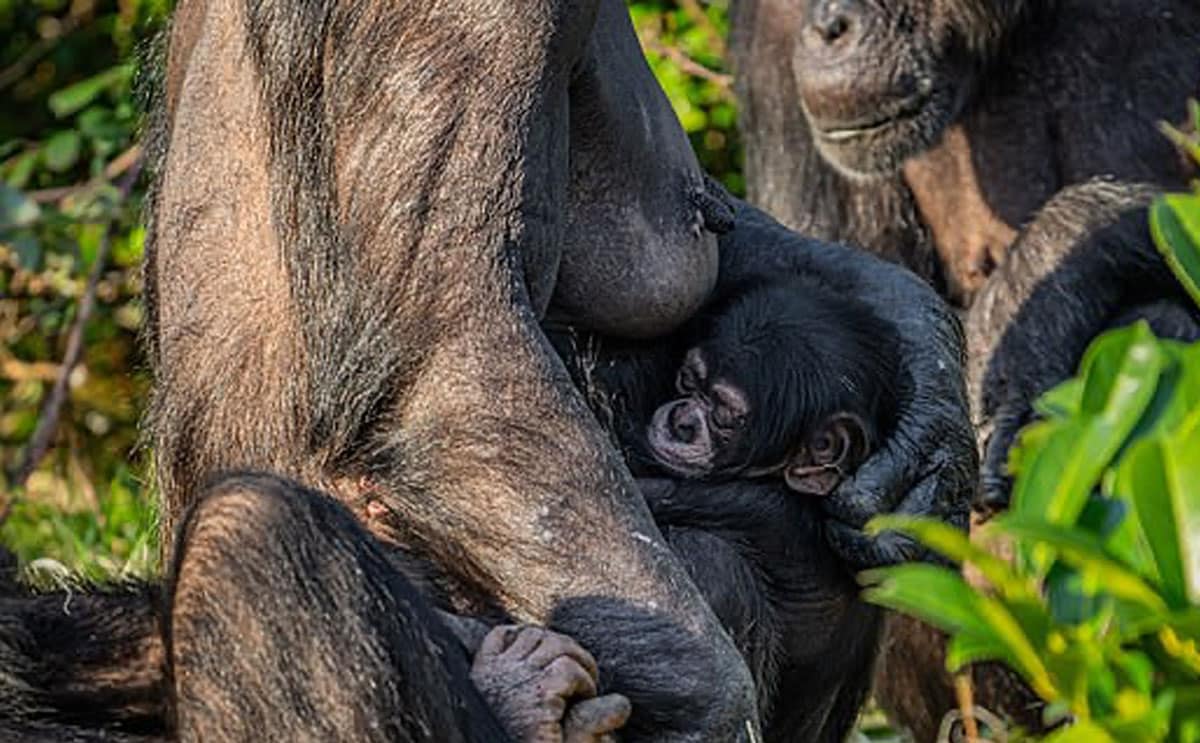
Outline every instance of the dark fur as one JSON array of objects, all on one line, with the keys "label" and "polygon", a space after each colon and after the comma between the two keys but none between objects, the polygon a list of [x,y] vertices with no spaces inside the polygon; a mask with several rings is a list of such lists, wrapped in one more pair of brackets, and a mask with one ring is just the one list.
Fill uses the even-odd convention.
[{"label": "dark fur", "polygon": [[[810,14],[822,1],[745,0],[736,6],[733,35],[751,199],[794,228],[822,237],[852,241],[911,268],[967,308],[970,385],[983,463],[983,506],[1002,507],[1008,497],[1007,452],[1018,429],[1030,419],[1032,399],[1070,374],[1095,334],[1131,318],[1149,316],[1177,337],[1192,337],[1200,325],[1148,239],[1145,206],[1154,189],[1183,187],[1191,170],[1158,130],[1159,121],[1182,122],[1186,97],[1200,90],[1200,7],[1188,0],[951,0],[841,4],[854,10],[836,44],[823,45],[806,32]],[[929,96],[916,114],[877,134],[837,147],[819,143],[817,129],[870,112],[888,114],[903,96],[922,90]],[[914,690],[884,703],[913,725],[919,740],[932,739],[942,710],[923,710],[936,696]],[[937,651],[930,650],[921,675],[941,678]],[[819,111],[816,123],[801,108],[804,91]]]},{"label": "dark fur", "polygon": [[85,587],[41,593],[10,584],[0,600],[4,704],[0,717],[0,734],[7,740],[101,741],[232,740],[413,741],[504,741],[509,737],[473,683],[468,650],[381,545],[337,501],[278,478],[250,474],[227,477],[210,489],[181,521],[180,546],[164,582],[165,590],[144,583],[106,590]]},{"label": "dark fur", "polygon": [[737,469],[744,470],[778,463],[819,424],[836,412],[855,412],[871,427],[870,438],[877,442],[889,431],[897,408],[899,365],[895,338],[890,328],[858,300],[840,293],[814,275],[794,275],[723,287],[719,296],[684,330],[671,338],[642,345],[607,341],[594,348],[565,348],[562,335],[557,338],[561,350],[589,368],[576,370],[601,414],[608,418],[636,476],[656,471],[646,447],[646,429],[656,408],[676,396],[675,377],[687,348],[704,348],[711,375],[725,378],[744,392],[750,405],[750,430],[742,436],[750,443]]},{"label": "dark fur", "polygon": [[746,659],[757,686],[766,741],[841,741],[847,734],[866,695],[880,630],[879,611],[860,602],[851,571],[828,547],[823,530],[824,517],[814,500],[789,491],[780,473],[755,481],[700,482],[665,476],[646,451],[646,428],[656,407],[675,396],[674,381],[684,351],[699,344],[711,371],[743,391],[751,406],[745,469],[779,461],[810,431],[838,411],[861,415],[877,436],[889,427],[896,407],[897,340],[890,328],[854,299],[839,294],[813,275],[793,275],[732,285],[679,337],[640,347],[558,336],[558,345],[602,418],[609,421],[636,474],[649,476],[638,483],[658,525]]},{"label": "dark fur", "polygon": [[660,529],[744,655],[757,684],[766,742],[842,741],[849,732],[866,697],[881,630],[880,611],[860,601],[853,575],[828,546],[822,530],[825,519],[813,499],[797,496],[781,482],[733,481],[718,483],[665,479],[643,479],[638,482]]}]

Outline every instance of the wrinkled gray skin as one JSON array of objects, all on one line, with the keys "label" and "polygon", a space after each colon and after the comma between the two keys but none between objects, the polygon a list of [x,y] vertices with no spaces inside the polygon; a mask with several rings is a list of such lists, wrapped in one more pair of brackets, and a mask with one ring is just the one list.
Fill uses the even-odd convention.
[{"label": "wrinkled gray skin", "polygon": [[[453,0],[181,0],[171,33],[162,115],[150,148],[158,157],[146,267],[149,342],[156,387],[149,421],[163,501],[164,534],[211,475],[237,468],[272,471],[331,493],[356,512],[381,540],[422,554],[446,570],[439,584],[455,610],[547,624],[581,642],[599,661],[601,688],[619,690],[634,703],[627,734],[665,740],[735,740],[755,729],[755,697],[747,669],[655,527],[625,467],[595,422],[540,331],[544,318],[633,338],[667,332],[696,311],[717,279],[716,244],[694,203],[704,181],[685,137],[641,55],[620,0],[475,1]],[[936,474],[927,432],[960,425],[962,405],[925,404],[956,384],[957,349],[918,339],[913,355],[940,359],[938,376],[914,375],[912,391],[897,440],[840,503],[856,553],[901,558],[892,541],[882,553],[858,529],[869,515],[897,504],[914,481]],[[910,331],[916,339],[943,337],[944,317],[914,309]],[[946,494],[932,479],[919,491],[914,511]],[[879,304],[905,297],[864,282]],[[819,260],[835,264],[849,252],[839,249]]]}]

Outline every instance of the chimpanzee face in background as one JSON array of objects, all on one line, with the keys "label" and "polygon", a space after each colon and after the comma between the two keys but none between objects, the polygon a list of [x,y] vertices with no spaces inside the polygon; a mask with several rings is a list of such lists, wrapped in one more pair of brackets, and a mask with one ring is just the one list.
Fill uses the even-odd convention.
[{"label": "chimpanzee face in background", "polygon": [[1029,4],[1026,0],[807,0],[788,5],[787,11],[797,28],[792,63],[798,89],[818,149],[827,161],[848,175],[864,176],[892,172],[907,158],[931,146],[958,114],[975,81],[975,75],[997,43]]}]

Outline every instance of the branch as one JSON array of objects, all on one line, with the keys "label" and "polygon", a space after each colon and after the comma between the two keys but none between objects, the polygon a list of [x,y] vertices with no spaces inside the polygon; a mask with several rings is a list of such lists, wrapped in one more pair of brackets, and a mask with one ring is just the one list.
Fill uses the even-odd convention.
[{"label": "branch", "polygon": [[724,61],[727,57],[727,47],[723,36],[701,6],[698,0],[680,0],[680,4],[692,21],[703,28],[708,35],[714,53]]},{"label": "branch", "polygon": [[95,187],[100,184],[113,181],[125,173],[131,168],[140,163],[141,149],[139,145],[133,145],[107,164],[102,175],[85,182],[66,186],[30,191],[25,194],[33,201],[40,204],[57,203],[69,197]]},{"label": "branch", "polygon": [[731,75],[714,71],[697,62],[677,48],[664,44],[656,38],[646,37],[642,39],[645,48],[653,53],[672,60],[684,73],[707,80],[717,86],[721,91],[723,97],[733,100],[732,88],[733,80]]},{"label": "branch", "polygon": [[[39,414],[38,423],[26,449],[24,457],[13,478],[12,486],[14,491],[22,489],[51,446],[62,408],[68,398],[69,378],[82,357],[84,329],[95,307],[97,287],[104,270],[112,240],[113,222],[110,222],[99,244],[84,292],[79,303],[75,320],[69,332],[65,351],[55,382]],[[119,186],[119,191],[122,201],[128,198],[141,169],[141,162],[137,161],[125,174]],[[0,524],[4,523],[10,514],[15,498],[11,496],[0,511]]]}]

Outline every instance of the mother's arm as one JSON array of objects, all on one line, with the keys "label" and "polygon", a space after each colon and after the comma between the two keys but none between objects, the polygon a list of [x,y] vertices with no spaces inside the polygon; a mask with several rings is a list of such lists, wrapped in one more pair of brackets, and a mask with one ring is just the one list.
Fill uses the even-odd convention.
[{"label": "mother's arm", "polygon": [[978,472],[978,457],[971,428],[963,376],[964,360],[962,327],[947,305],[918,276],[863,251],[810,239],[788,230],[762,211],[737,201],[735,227],[720,238],[720,273],[717,292],[756,276],[769,277],[784,272],[809,272],[820,276],[835,287],[855,294],[896,327],[902,363],[901,407],[895,428],[883,446],[823,505],[831,517],[826,532],[831,545],[852,567],[863,568],[911,559],[921,552],[915,543],[889,531],[872,538],[861,529],[872,516],[895,511],[937,517],[965,529]]}]

